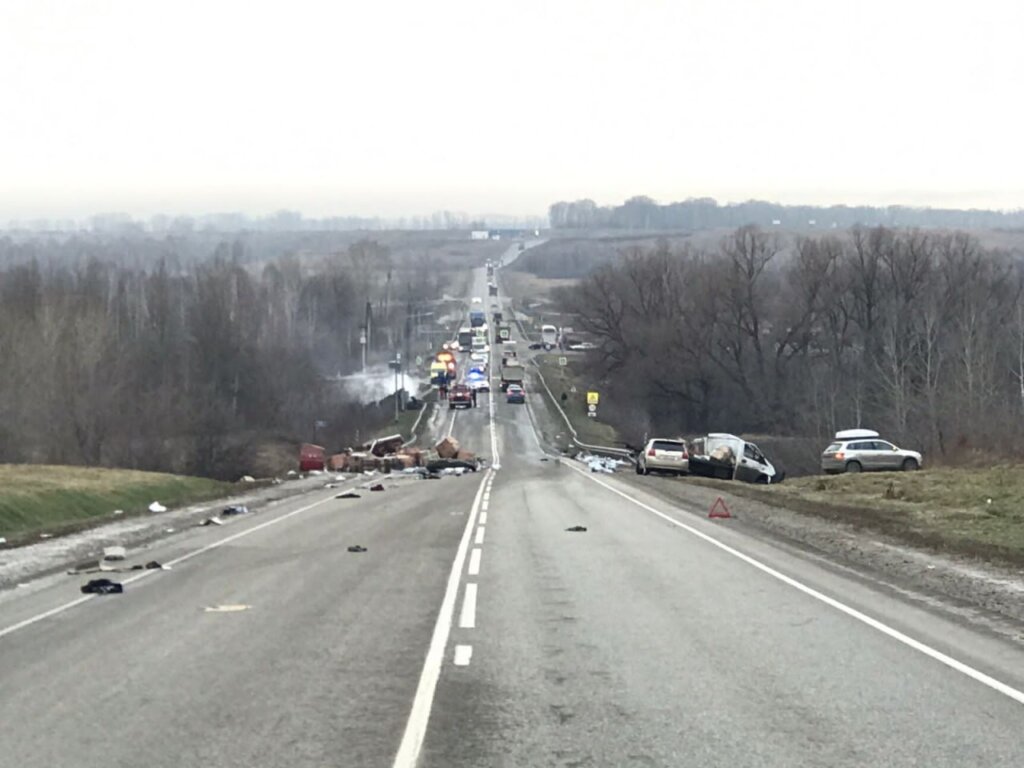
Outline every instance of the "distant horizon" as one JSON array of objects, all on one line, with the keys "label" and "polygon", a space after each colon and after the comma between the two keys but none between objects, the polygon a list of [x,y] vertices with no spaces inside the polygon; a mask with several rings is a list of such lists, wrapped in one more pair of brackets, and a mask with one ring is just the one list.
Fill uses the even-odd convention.
[{"label": "distant horizon", "polygon": [[[441,208],[429,212],[399,214],[338,212],[334,213],[313,213],[298,207],[281,207],[256,210],[251,209],[165,210],[100,210],[74,215],[56,213],[45,215],[6,216],[0,208],[0,229],[32,229],[35,224],[70,225],[80,229],[98,220],[109,219],[107,223],[150,224],[163,219],[165,225],[177,220],[207,222],[213,219],[238,217],[254,223],[265,222],[284,216],[305,222],[358,221],[388,225],[399,223],[424,224],[441,216],[450,215],[461,226],[446,227],[438,226],[417,228],[450,229],[466,229],[475,223],[507,224],[511,222],[531,222],[531,226],[547,219],[550,207],[560,202],[571,203],[590,199],[599,208],[620,206],[633,197],[648,197],[639,193],[613,202],[603,202],[587,195],[551,201],[541,213],[471,213],[464,210]],[[854,209],[971,212],[1009,215],[1024,211],[1024,206],[1003,207],[936,205],[895,202],[884,203],[834,202],[825,203],[791,202],[755,197],[722,201],[708,194],[670,200],[654,200],[660,207],[704,200],[713,200],[718,207],[725,208],[750,204],[760,204],[795,209]]]}]

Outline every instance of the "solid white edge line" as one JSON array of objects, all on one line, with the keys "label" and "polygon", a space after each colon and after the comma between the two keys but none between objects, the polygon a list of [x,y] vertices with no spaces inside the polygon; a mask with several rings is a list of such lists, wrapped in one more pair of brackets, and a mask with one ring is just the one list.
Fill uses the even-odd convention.
[{"label": "solid white edge line", "polygon": [[465,629],[473,629],[476,625],[476,611],[478,588],[476,583],[470,582],[465,585],[463,602],[459,620],[459,627]]},{"label": "solid white edge line", "polygon": [[454,430],[455,420],[458,413],[458,409],[452,409],[451,421],[447,433],[447,437],[451,437]]},{"label": "solid white edge line", "polygon": [[[189,552],[165,563],[168,566],[173,566],[232,542],[250,534],[277,524],[294,516],[333,500],[337,494],[333,492],[330,496],[228,536]],[[88,594],[11,625],[0,630],[0,638],[89,601],[98,597],[94,594]],[[121,581],[122,585],[127,585],[161,572],[158,568],[151,570],[144,570]],[[340,493],[346,489],[336,489]]]},{"label": "solid white edge line", "polygon": [[469,666],[471,659],[473,650],[472,645],[465,645],[461,644],[455,646],[453,662],[456,666]]},{"label": "solid white edge line", "polygon": [[475,540],[475,545],[482,545],[484,540],[486,530],[484,526],[481,526],[477,528]]},{"label": "solid white edge line", "polygon": [[483,493],[484,484],[491,474],[489,469],[479,487],[468,517],[452,566],[445,592],[435,625],[401,742],[393,764],[393,768],[413,768],[416,764],[425,737],[436,688],[443,663],[444,653],[450,633],[459,586],[472,532]]},{"label": "solid white edge line", "polygon": [[954,670],[1002,694],[1019,703],[1024,705],[1024,692],[998,680],[860,611],[814,589],[705,533],[662,512],[617,489],[597,478],[566,463],[570,469],[636,505],[754,567],[772,577],[872,628]]},{"label": "solid white edge line", "polygon": [[474,548],[471,552],[467,574],[471,576],[479,576],[481,562],[482,550],[478,548]]}]

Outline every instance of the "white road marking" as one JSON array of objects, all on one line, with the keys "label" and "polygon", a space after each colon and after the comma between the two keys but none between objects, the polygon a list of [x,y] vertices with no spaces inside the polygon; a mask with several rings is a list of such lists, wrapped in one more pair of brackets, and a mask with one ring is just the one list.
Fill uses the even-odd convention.
[{"label": "white road marking", "polygon": [[[166,566],[173,566],[276,524],[326,503],[334,500],[336,491],[352,490],[348,489],[334,489],[330,496],[228,536],[189,552],[165,563]],[[89,601],[98,597],[95,593],[80,597],[4,628],[0,630],[0,638]],[[121,581],[124,586],[163,571],[155,569],[142,571]]]},{"label": "white road marking", "polygon": [[485,532],[485,527],[481,526],[477,528],[475,540],[475,545],[482,545],[484,540]]},{"label": "white road marking", "polygon": [[204,611],[211,613],[222,613],[239,612],[248,610],[251,606],[243,604],[226,604],[222,605],[205,607]]},{"label": "white road marking", "polygon": [[450,437],[452,436],[454,430],[455,420],[458,413],[458,409],[452,409],[451,420],[447,432],[447,436]]},{"label": "white road marking", "polygon": [[443,661],[443,657],[450,631],[461,577],[469,545],[469,541],[479,508],[485,482],[491,476],[488,470],[478,490],[453,562],[446,589],[438,615],[401,743],[393,763],[393,768],[415,768],[427,729],[435,692]]},{"label": "white road marking", "polygon": [[489,507],[489,502],[484,502],[482,505],[482,510],[486,511]]},{"label": "white road marking", "polygon": [[454,658],[454,664],[458,666],[468,666],[472,656],[472,645],[455,645]]},{"label": "white road marking", "polygon": [[489,504],[490,496],[490,491],[486,490],[483,498],[484,502],[488,502]]},{"label": "white road marking", "polygon": [[570,469],[636,505],[699,538],[770,576],[825,604],[954,670],[1006,696],[1019,703],[1024,704],[1024,692],[990,676],[864,613],[814,589],[707,534],[662,512],[597,478],[566,463]]},{"label": "white road marking", "polygon": [[459,627],[468,629],[475,628],[476,620],[477,584],[471,582],[466,584],[463,602],[459,620]]},{"label": "white road marking", "polygon": [[468,569],[468,575],[473,576],[478,576],[480,571],[481,558],[482,554],[482,550],[478,548],[474,548],[470,554],[470,559]]},{"label": "white road marking", "polygon": [[487,521],[487,512],[482,511],[480,514],[479,522],[481,526],[482,526],[486,525]]}]

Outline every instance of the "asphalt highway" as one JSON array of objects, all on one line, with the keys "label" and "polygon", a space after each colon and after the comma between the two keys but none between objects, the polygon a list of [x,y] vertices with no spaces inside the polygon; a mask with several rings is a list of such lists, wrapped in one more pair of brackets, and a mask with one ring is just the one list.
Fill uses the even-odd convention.
[{"label": "asphalt highway", "polygon": [[[845,574],[706,517],[706,511],[678,508],[621,477],[591,474],[584,465],[545,454],[532,424],[541,414],[539,392],[530,391],[532,407],[508,404],[500,394],[482,395],[475,410],[436,412],[429,424],[433,437],[450,432],[494,465],[486,471],[438,480],[395,479],[382,494],[357,487],[360,499],[335,499],[343,488],[318,490],[222,528],[200,528],[168,539],[144,553],[173,567],[129,576],[125,594],[85,598],[77,590],[87,577],[68,576],[0,597],[0,765],[25,768],[144,766],[467,766],[1024,766],[1024,648]],[[474,278],[474,294],[491,306],[482,269]]]}]

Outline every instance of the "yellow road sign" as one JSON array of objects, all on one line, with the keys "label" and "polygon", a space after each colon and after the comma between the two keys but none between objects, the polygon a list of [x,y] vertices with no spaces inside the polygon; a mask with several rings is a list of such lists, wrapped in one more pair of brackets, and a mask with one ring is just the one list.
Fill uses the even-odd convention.
[{"label": "yellow road sign", "polygon": [[595,391],[587,391],[587,405],[599,405],[599,393]]}]

